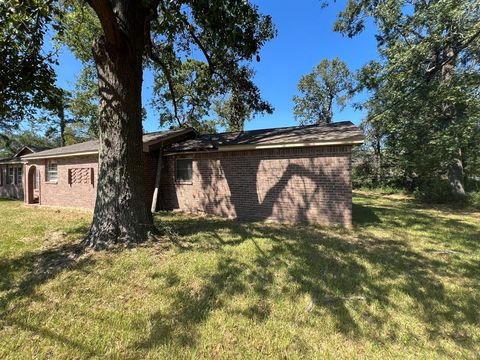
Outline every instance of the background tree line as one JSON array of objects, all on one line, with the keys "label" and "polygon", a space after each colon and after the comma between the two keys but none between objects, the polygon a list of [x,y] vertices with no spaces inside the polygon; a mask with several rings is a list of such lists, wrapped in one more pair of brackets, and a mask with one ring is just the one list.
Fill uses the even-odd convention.
[{"label": "background tree line", "polygon": [[357,35],[364,29],[367,19],[372,19],[378,30],[376,37],[379,59],[368,63],[353,75],[341,60],[323,60],[312,72],[301,79],[298,88],[301,96],[294,97],[296,117],[303,123],[331,122],[332,116],[332,104],[335,100],[340,109],[356,93],[367,93],[367,100],[355,104],[356,108],[367,110],[367,115],[361,124],[366,136],[365,145],[355,150],[353,168],[354,187],[393,187],[413,192],[425,200],[444,201],[464,198],[466,191],[478,191],[480,186],[480,4],[475,0],[440,0],[364,1],[348,0],[345,10],[338,15],[335,30],[349,37]]}]

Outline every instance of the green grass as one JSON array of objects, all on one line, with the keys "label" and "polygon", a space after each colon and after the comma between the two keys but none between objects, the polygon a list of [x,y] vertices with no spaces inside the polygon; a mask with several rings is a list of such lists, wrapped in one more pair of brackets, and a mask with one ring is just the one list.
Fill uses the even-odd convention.
[{"label": "green grass", "polygon": [[324,358],[339,359],[362,358],[477,358],[480,350],[480,212],[442,207],[424,207],[405,196],[357,192],[354,201],[354,228],[350,230],[332,227],[294,226],[254,223],[242,223],[212,218],[191,217],[164,213],[156,219],[174,229],[179,235],[133,249],[110,252],[79,252],[78,241],[87,229],[91,214],[74,211],[28,208],[15,201],[0,201],[0,358],[117,358],[128,359],[151,358]]}]

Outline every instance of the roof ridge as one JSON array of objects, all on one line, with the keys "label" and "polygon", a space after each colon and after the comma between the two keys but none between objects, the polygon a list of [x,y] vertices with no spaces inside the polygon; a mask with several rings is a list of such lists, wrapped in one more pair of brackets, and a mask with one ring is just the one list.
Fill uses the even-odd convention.
[{"label": "roof ridge", "polygon": [[257,131],[276,130],[296,129],[314,127],[329,126],[334,125],[338,125],[350,123],[350,124],[354,125],[351,121],[347,120],[344,121],[334,122],[326,124],[317,124],[299,125],[280,127],[265,128],[248,130],[236,131],[228,132],[212,133],[200,134],[200,136],[203,135],[213,136],[216,135],[239,134],[246,134]]},{"label": "roof ridge", "polygon": [[151,135],[164,133],[169,132],[173,132],[190,129],[193,129],[193,127],[189,126],[188,127],[180,128],[173,129],[161,130],[150,132],[148,132],[142,133],[142,137],[144,135]]}]

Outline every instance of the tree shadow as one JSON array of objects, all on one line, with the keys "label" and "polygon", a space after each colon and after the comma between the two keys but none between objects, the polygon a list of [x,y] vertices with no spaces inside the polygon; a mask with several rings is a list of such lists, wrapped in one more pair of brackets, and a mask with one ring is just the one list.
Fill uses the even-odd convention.
[{"label": "tree shadow", "polygon": [[191,347],[195,346],[198,335],[197,325],[205,321],[213,310],[221,308],[224,304],[220,297],[224,295],[233,296],[246,290],[241,283],[237,281],[238,277],[244,270],[241,263],[232,258],[226,257],[220,260],[214,272],[205,276],[202,286],[191,286],[186,288],[182,288],[175,292],[168,311],[160,310],[151,315],[151,321],[153,326],[147,339],[136,344],[137,347],[144,348],[150,348],[158,345],[169,344],[174,344],[183,347]]},{"label": "tree shadow", "polygon": [[351,225],[351,190],[349,149],[342,147],[325,148],[322,153],[316,153],[312,158],[312,152],[303,149],[289,150],[288,153],[259,150],[245,156],[234,152],[227,152],[192,155],[194,168],[192,184],[182,185],[174,183],[175,157],[168,157],[166,168],[162,176],[162,208],[167,210],[176,209],[194,213],[201,212],[229,218],[252,221],[267,220],[294,223],[322,223]]},{"label": "tree shadow", "polygon": [[[38,296],[35,293],[37,288],[53,279],[60,273],[66,270],[81,269],[94,263],[92,257],[88,256],[82,256],[84,249],[78,243],[66,242],[37,251],[28,252],[18,257],[0,259],[0,290],[6,292],[0,299],[0,313],[8,311],[9,305],[16,300],[24,298],[34,299]],[[21,281],[15,280],[21,276]],[[84,231],[83,227],[77,231]],[[72,230],[73,234],[78,230]]]},{"label": "tree shadow", "polygon": [[[147,339],[140,344],[144,349],[161,344],[173,344],[185,347],[194,347],[199,337],[199,326],[207,320],[212,312],[220,308],[259,322],[267,321],[271,315],[271,308],[276,300],[287,297],[295,304],[307,294],[312,301],[309,311],[313,317],[327,313],[333,318],[338,332],[352,338],[373,340],[379,342],[394,341],[402,336],[417,337],[412,329],[391,321],[391,311],[401,311],[398,297],[411,299],[415,307],[417,321],[424,327],[432,340],[446,338],[469,353],[474,354],[475,343],[472,337],[455,335],[464,332],[465,326],[475,324],[480,315],[480,299],[472,293],[446,289],[442,278],[455,278],[460,274],[473,283],[480,275],[479,262],[472,258],[461,258],[453,262],[417,249],[402,239],[385,239],[365,233],[325,227],[272,225],[257,223],[242,223],[217,219],[195,219],[195,225],[189,217],[176,217],[169,223],[191,242],[204,240],[192,237],[204,225],[212,240],[205,248],[221,254],[216,269],[200,275],[203,281],[199,289],[192,288],[172,290],[172,304],[152,315],[153,328]],[[392,228],[396,219],[387,207],[374,210],[366,205],[359,208],[363,213],[357,227],[368,226],[373,223]],[[431,227],[433,222],[442,227],[453,227],[452,233],[461,233],[466,230],[460,225],[419,212],[412,214],[408,221],[409,226]],[[253,261],[234,256],[231,251],[224,251],[225,246],[238,246],[251,241],[257,250]],[[232,309],[225,299],[241,294],[262,299],[244,310]],[[285,274],[290,285],[281,287],[277,280],[280,274]],[[439,341],[437,345],[448,356],[454,355]],[[268,239],[269,246],[258,245],[255,239]],[[389,323],[389,338],[379,335]],[[233,235],[238,240],[234,243],[224,238]],[[369,324],[369,329],[365,330],[365,322]]]},{"label": "tree shadow", "polygon": [[352,207],[352,216],[354,225],[371,225],[380,223],[381,221],[380,219],[373,209],[370,208],[363,205],[357,204],[354,203]]},{"label": "tree shadow", "polygon": [[0,259],[0,306],[0,318],[4,319],[5,323],[66,345],[92,358],[95,354],[93,348],[62,335],[54,332],[47,328],[33,324],[15,315],[14,310],[17,302],[24,300],[29,302],[46,301],[36,290],[41,286],[46,284],[65,271],[82,270],[95,263],[93,257],[85,253],[83,248],[76,239],[82,236],[88,229],[87,225],[70,228],[67,232],[60,234],[61,238],[55,239],[48,239],[46,247],[39,250],[27,252],[20,256]]}]

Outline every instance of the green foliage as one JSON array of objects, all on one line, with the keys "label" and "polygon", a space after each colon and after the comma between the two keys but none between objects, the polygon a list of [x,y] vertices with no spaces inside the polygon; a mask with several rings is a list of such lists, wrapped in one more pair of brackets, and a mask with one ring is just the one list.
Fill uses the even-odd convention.
[{"label": "green foliage", "polygon": [[[371,62],[363,68],[357,76],[361,87],[372,95],[362,106],[369,111],[364,126],[371,151],[379,165],[376,175],[380,174],[382,184],[395,183],[404,188],[432,198],[447,198],[444,186],[454,164],[462,164],[467,186],[471,178],[478,177],[478,166],[480,150],[480,9],[477,1],[462,0],[408,1],[357,1],[351,0],[340,15],[335,28],[348,36],[354,36],[363,30],[366,19],[372,18],[378,28],[377,40],[380,60]],[[463,182],[463,174],[460,168],[458,180]]]},{"label": "green foliage", "polygon": [[480,209],[480,191],[474,191],[467,194],[467,202],[472,206],[477,209]]},{"label": "green foliage", "polygon": [[229,131],[234,132],[243,131],[245,122],[250,119],[255,115],[261,113],[273,114],[273,107],[267,102],[261,99],[259,90],[250,79],[253,75],[253,71],[245,69],[246,75],[238,79],[235,83],[227,98],[218,99],[215,101],[214,110],[217,116],[217,123]]},{"label": "green foliage", "polygon": [[378,181],[378,166],[375,161],[373,153],[367,148],[361,146],[353,149],[352,156],[352,185],[354,189],[364,188],[368,188],[370,189],[379,186]]},{"label": "green foliage", "polygon": [[152,28],[156,34],[162,34],[163,38],[154,38],[161,40],[150,48],[150,58],[156,74],[153,103],[160,113],[160,125],[181,126],[192,126],[198,129],[212,128],[212,113],[217,113],[218,118],[214,124],[233,129],[243,129],[243,123],[257,112],[272,112],[272,107],[262,99],[259,90],[252,81],[253,71],[246,65],[253,57],[260,59],[258,53],[262,45],[276,34],[270,16],[263,16],[258,13],[258,8],[246,2],[188,2],[191,12],[184,11],[178,3],[173,2],[166,4],[161,3],[161,22]]},{"label": "green foliage", "polygon": [[312,73],[302,76],[298,85],[298,89],[301,95],[293,98],[295,103],[294,110],[294,114],[301,124],[307,124],[330,123],[333,118],[333,110],[334,102],[341,110],[345,107],[352,94],[353,88],[353,81],[352,76],[346,64],[337,57],[332,60],[324,59],[313,69]]},{"label": "green foliage", "polygon": [[[154,88],[154,98],[151,100],[153,105],[161,115],[160,122],[161,127],[167,125],[180,127],[185,126],[191,126],[195,128],[201,127],[201,122],[209,113],[212,103],[212,99],[216,94],[218,86],[211,77],[208,65],[204,62],[192,59],[188,59],[184,62],[178,62],[174,73],[170,79],[172,86],[170,90],[169,80],[160,69],[156,69],[156,74]],[[171,104],[175,100],[175,109]]]},{"label": "green foliage", "polygon": [[24,131],[18,131],[11,133],[7,133],[0,137],[0,158],[6,157],[10,157],[14,155],[25,146],[29,145],[43,147],[54,147],[58,145],[58,141],[44,136],[39,136],[36,131],[30,130],[26,130]]},{"label": "green foliage", "polygon": [[[4,63],[9,66],[2,66],[0,72],[0,82],[2,86],[0,90],[0,129],[6,137],[11,137],[11,132],[22,132],[20,124],[34,123],[44,132],[46,139],[59,138],[58,144],[67,144],[85,139],[86,125],[92,121],[80,115],[92,109],[86,109],[85,105],[92,94],[77,90],[74,97],[69,93],[55,85],[56,75],[52,67],[56,63],[56,54],[61,45],[60,40],[72,42],[76,41],[78,46],[83,45],[83,54],[81,49],[74,54],[86,58],[86,48],[92,45],[85,42],[85,26],[73,28],[72,13],[67,11],[73,5],[80,9],[88,11],[88,9],[73,2],[57,2],[51,1],[43,2],[31,0],[27,1],[7,1],[2,3],[0,31],[2,35],[0,46],[0,53]],[[57,46],[49,51],[44,40],[53,34]],[[81,87],[86,82],[81,78],[77,87]],[[73,114],[69,112],[70,107],[74,110]]]},{"label": "green foliage", "polygon": [[34,117],[36,109],[48,106],[49,94],[56,89],[55,84],[56,76],[52,66],[56,63],[55,51],[47,52],[44,46],[46,34],[56,11],[51,1],[31,0],[22,1],[18,0],[0,1],[0,131],[15,130],[23,119]]},{"label": "green foliage", "polygon": [[[272,112],[271,106],[262,99],[258,89],[251,80],[253,73],[246,65],[254,56],[259,60],[258,52],[263,44],[276,34],[270,17],[261,15],[256,7],[247,2],[207,2],[179,1],[165,2],[161,1],[156,9],[157,15],[149,25],[151,30],[151,41],[147,38],[146,57],[146,65],[154,69],[154,96],[152,104],[159,114],[159,125],[173,127],[192,126],[200,131],[214,131],[217,125],[228,127],[227,121],[234,121],[241,124],[256,112]],[[102,30],[97,17],[90,7],[75,1],[66,1],[56,21],[62,24],[61,31],[55,37],[59,44],[65,44],[83,63],[85,68],[77,83],[70,108],[74,116],[91,125],[92,131],[95,135],[98,115],[94,110],[98,103],[98,93],[91,51],[91,44]],[[212,120],[213,112],[218,112],[218,120]]]},{"label": "green foliage", "polygon": [[[234,2],[160,1],[155,8],[153,17],[148,20],[149,37],[145,49],[145,65],[154,68],[155,82],[153,105],[160,113],[160,126],[192,126],[201,131],[214,131],[217,124],[228,127],[228,122],[235,122],[235,129],[256,112],[272,112],[271,106],[262,99],[258,89],[251,80],[253,72],[246,65],[254,58],[259,59],[259,49],[276,34],[270,17],[261,15],[257,7],[247,2]],[[89,136],[98,136],[99,98],[95,67],[91,47],[93,42],[103,31],[98,17],[87,3],[68,0],[60,2],[49,2],[38,10],[36,1],[23,2],[15,11],[22,16],[19,20],[10,12],[5,12],[4,33],[11,41],[2,45],[3,52],[18,48],[17,52],[31,51],[24,57],[35,58],[36,64],[41,64],[43,78],[48,78],[53,86],[55,78],[51,65],[54,61],[55,50],[66,45],[83,64],[84,68],[77,81],[75,88],[66,101],[54,104],[52,100],[59,97],[48,97],[47,86],[41,85],[41,93],[32,84],[31,71],[26,73],[24,87],[27,95],[20,100],[16,98],[19,88],[9,90],[9,99],[23,105],[18,113],[17,121],[25,119],[25,109],[30,109],[35,118],[39,110],[48,112],[50,117],[62,117],[58,110],[62,109],[64,117],[71,119],[70,128],[85,133]],[[38,48],[30,49],[31,39],[12,34],[10,24],[22,24],[26,21],[29,25],[32,35],[39,44]],[[56,46],[47,59],[37,50],[42,47],[47,28],[51,31]],[[22,67],[21,60],[5,54],[5,63],[17,65],[16,72]],[[36,93],[38,98],[48,98],[49,105],[32,101]],[[219,121],[211,120],[213,111],[218,111]],[[42,117],[36,121],[45,122],[46,116]],[[12,111],[5,118],[10,120]],[[34,84],[40,84],[35,77]],[[12,70],[11,77],[17,75]]]},{"label": "green foliage", "polygon": [[68,111],[79,127],[84,129],[85,137],[98,138],[99,132],[98,128],[99,120],[99,96],[98,85],[96,77],[96,71],[94,67],[87,64],[83,69],[75,84],[75,88],[67,102]]}]

